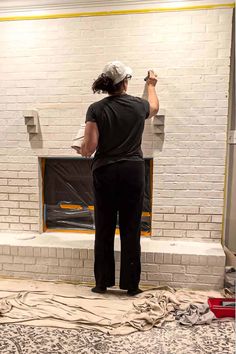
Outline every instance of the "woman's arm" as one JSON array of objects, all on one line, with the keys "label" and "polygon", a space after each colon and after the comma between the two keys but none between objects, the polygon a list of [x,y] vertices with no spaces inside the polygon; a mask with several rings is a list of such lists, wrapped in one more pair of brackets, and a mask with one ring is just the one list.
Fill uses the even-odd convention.
[{"label": "woman's arm", "polygon": [[156,91],[155,87],[157,82],[157,76],[151,69],[148,73],[148,77],[146,82],[147,88],[148,101],[150,105],[150,113],[148,118],[150,118],[154,116],[158,112],[159,108],[159,102]]},{"label": "woman's arm", "polygon": [[86,124],[85,128],[84,137],[83,141],[81,145],[81,155],[84,157],[89,157],[94,153],[96,149],[98,144],[99,134],[97,123],[88,121]]}]

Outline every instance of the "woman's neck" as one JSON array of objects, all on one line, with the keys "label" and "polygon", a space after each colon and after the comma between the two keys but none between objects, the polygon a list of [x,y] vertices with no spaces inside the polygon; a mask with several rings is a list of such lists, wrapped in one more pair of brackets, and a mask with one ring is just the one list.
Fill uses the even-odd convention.
[{"label": "woman's neck", "polygon": [[126,94],[126,92],[124,89],[123,91],[119,91],[109,94],[109,96],[114,96]]}]

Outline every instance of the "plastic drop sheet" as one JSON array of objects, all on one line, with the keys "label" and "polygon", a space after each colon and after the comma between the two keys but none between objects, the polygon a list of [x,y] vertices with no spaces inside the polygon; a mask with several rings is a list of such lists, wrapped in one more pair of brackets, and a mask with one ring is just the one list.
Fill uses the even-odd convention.
[{"label": "plastic drop sheet", "polygon": [[[71,158],[45,158],[44,181],[44,222],[47,229],[68,229],[85,231],[85,230],[95,230],[94,213],[94,201],[92,180],[91,163],[91,159]],[[151,159],[145,159],[145,193],[143,209],[142,221],[141,225],[142,233],[147,234],[151,232],[151,186],[150,182],[151,164]],[[117,218],[117,229],[119,226],[119,215]]]}]

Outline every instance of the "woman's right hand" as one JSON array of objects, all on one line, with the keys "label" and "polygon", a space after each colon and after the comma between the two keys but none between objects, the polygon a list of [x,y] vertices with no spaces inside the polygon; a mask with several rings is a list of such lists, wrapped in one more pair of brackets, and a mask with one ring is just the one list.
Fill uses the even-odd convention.
[{"label": "woman's right hand", "polygon": [[147,85],[150,85],[155,87],[158,80],[157,81],[157,76],[153,70],[149,70],[148,73],[147,79],[146,81]]}]

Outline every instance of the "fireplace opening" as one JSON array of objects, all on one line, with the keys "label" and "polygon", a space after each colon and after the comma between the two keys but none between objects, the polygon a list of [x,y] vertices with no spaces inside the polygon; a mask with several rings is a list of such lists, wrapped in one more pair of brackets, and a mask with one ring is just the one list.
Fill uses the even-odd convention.
[{"label": "fireplace opening", "polygon": [[[91,168],[91,160],[79,158],[42,158],[43,196],[43,226],[44,231],[62,231],[66,230],[71,232],[94,233],[95,228],[94,217],[94,203]],[[152,159],[148,158],[145,161],[145,193],[143,207],[141,226],[141,232],[142,236],[149,236],[151,232],[152,184],[152,169],[153,163]],[[119,214],[117,220],[117,234],[119,231]]]}]

